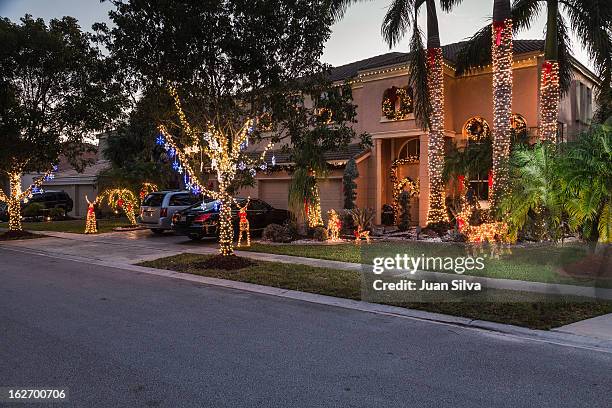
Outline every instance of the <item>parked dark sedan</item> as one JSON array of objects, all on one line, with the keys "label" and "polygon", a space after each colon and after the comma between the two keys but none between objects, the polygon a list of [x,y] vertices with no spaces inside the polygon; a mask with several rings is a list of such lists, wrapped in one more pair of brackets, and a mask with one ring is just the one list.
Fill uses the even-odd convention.
[{"label": "parked dark sedan", "polygon": [[[40,204],[41,208],[35,215],[42,216],[48,214],[49,210],[53,208],[62,208],[66,214],[72,211],[73,207],[73,200],[65,191],[44,191],[44,192],[34,193],[30,199],[26,202],[22,201],[21,203],[22,211],[25,211],[27,207],[35,203]],[[6,203],[0,203],[0,221],[8,221],[9,217],[8,210]]]},{"label": "parked dark sedan", "polygon": [[[172,220],[172,229],[179,234],[187,236],[193,240],[199,240],[205,237],[219,237],[218,225],[220,205],[220,201],[208,201],[210,202],[199,203],[179,212],[175,213]],[[251,199],[247,211],[247,217],[249,221],[251,233],[261,231],[269,224],[282,224],[292,217],[289,211],[275,208],[260,199]],[[239,218],[238,213],[238,208],[235,203],[232,207],[232,215],[235,233],[238,231]],[[246,201],[245,197],[237,199],[239,205],[243,206]]]}]

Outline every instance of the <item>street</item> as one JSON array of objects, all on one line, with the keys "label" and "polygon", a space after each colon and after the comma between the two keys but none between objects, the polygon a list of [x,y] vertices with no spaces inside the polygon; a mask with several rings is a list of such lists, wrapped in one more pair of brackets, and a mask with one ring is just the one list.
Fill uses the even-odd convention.
[{"label": "street", "polygon": [[463,328],[379,315],[209,286],[178,280],[36,255],[27,255],[0,248],[0,334],[0,386],[37,387],[60,387],[69,389],[69,401],[57,406],[98,407],[401,407],[609,407],[612,382],[612,354],[515,339]]}]

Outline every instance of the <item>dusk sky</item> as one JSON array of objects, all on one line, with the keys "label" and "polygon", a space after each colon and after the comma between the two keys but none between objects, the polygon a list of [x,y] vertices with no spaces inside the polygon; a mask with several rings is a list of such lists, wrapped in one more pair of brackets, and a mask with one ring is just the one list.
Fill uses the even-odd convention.
[{"label": "dusk sky", "polygon": [[[380,25],[391,0],[376,0],[353,5],[346,14],[344,19],[334,26],[331,38],[328,42],[323,57],[324,61],[336,66],[384,53],[389,51],[380,34]],[[77,18],[83,27],[89,29],[94,22],[99,21],[109,22],[107,13],[111,6],[109,2],[101,3],[97,0],[0,0],[0,15],[16,20],[27,12],[36,17],[50,18],[71,15]],[[439,11],[440,28],[442,45],[463,40],[485,24],[492,13],[492,0],[466,0],[463,5],[457,7],[451,15]],[[538,20],[529,31],[519,34],[518,38],[531,39],[542,39],[545,22],[545,12],[541,12]],[[573,45],[573,54],[580,61],[590,67],[589,58],[575,39]],[[393,51],[408,52],[408,36]],[[422,20],[425,13],[423,9],[421,13]]]}]

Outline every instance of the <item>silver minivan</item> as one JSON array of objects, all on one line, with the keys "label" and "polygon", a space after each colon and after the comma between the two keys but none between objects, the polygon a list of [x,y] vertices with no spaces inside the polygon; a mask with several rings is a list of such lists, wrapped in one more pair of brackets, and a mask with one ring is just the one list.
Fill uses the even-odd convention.
[{"label": "silver minivan", "polygon": [[185,209],[196,203],[202,202],[204,197],[195,195],[188,191],[161,191],[151,193],[145,197],[140,208],[140,215],[138,221],[138,225],[151,229],[152,232],[159,234],[171,229],[171,220],[175,212]]}]

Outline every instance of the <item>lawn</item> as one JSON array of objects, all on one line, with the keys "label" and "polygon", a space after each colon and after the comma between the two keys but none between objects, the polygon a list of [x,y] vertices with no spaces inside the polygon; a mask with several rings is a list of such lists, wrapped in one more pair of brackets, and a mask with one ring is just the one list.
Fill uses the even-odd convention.
[{"label": "lawn", "polygon": [[[475,295],[462,301],[429,303],[417,302],[383,302],[397,306],[471,318],[510,324],[540,329],[549,329],[592,317],[612,312],[612,302],[605,302],[582,298],[545,295],[490,289],[481,297]],[[338,270],[300,265],[257,261],[255,265],[232,271],[206,269],[201,266],[210,256],[191,254],[183,254],[140,263],[143,266],[164,269],[210,277],[232,280],[357,300],[361,300],[361,276],[359,272]]]},{"label": "lawn", "polygon": [[[27,231],[50,231],[57,232],[80,233],[84,233],[86,220],[78,220],[53,221],[33,222],[22,222],[23,229]],[[117,227],[129,226],[127,219],[120,218],[118,219],[102,219],[98,220],[98,232],[110,232]],[[0,227],[8,227],[7,223],[0,223]]]},{"label": "lawn", "polygon": [[[586,262],[592,259],[586,246],[579,244],[556,245],[552,244],[542,244],[523,247],[513,247],[510,253],[503,254],[500,259],[490,258],[488,252],[474,256],[485,256],[485,269],[465,271],[466,275],[540,282],[603,287],[612,288],[612,267],[605,256],[599,256],[598,263]],[[255,243],[249,248],[240,248],[247,251],[297,256],[355,263],[371,264],[374,257],[385,256],[393,257],[397,254],[406,254],[411,257],[459,257],[466,256],[466,246],[462,244],[406,241],[402,242],[374,242],[370,244],[306,245],[284,244],[280,245]],[[586,273],[590,267],[601,276],[597,278],[572,275],[566,272],[567,268],[578,269]],[[430,268],[435,271],[440,269]]]}]

